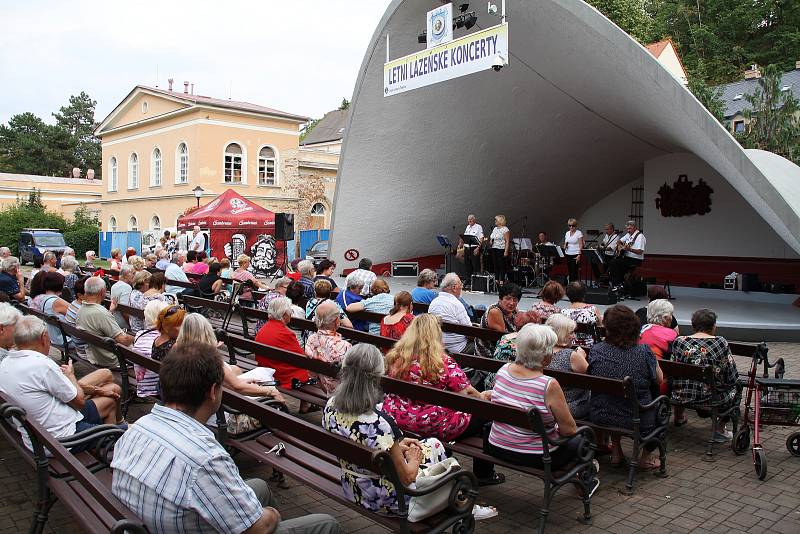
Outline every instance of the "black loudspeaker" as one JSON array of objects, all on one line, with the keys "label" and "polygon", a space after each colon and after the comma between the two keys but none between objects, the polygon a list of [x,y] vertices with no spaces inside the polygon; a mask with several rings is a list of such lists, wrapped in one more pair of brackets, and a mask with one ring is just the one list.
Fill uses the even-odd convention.
[{"label": "black loudspeaker", "polygon": [[618,303],[618,296],[616,292],[611,291],[608,289],[587,289],[584,301],[588,304],[593,304],[610,305]]},{"label": "black loudspeaker", "polygon": [[295,239],[294,230],[294,214],[288,213],[275,213],[275,237],[276,241],[290,241]]},{"label": "black loudspeaker", "polygon": [[741,290],[746,292],[755,291],[761,291],[762,289],[761,283],[759,281],[759,275],[756,273],[742,273],[742,281]]}]

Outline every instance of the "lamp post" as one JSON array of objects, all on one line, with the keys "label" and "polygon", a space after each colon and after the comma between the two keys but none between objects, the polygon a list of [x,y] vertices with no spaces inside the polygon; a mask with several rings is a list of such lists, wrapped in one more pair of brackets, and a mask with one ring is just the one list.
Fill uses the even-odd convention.
[{"label": "lamp post", "polygon": [[198,185],[198,186],[193,189],[193,192],[197,200],[197,207],[199,208],[200,203],[200,199],[204,191],[203,188]]}]

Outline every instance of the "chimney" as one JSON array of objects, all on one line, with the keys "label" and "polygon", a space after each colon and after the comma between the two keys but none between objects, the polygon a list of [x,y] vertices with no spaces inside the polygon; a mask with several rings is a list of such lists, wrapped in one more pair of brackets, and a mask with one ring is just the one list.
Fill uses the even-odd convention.
[{"label": "chimney", "polygon": [[189,81],[185,81],[183,82],[184,86],[184,94],[188,94]]},{"label": "chimney", "polygon": [[170,92],[173,91],[173,86],[174,80],[173,78],[169,78],[168,81],[168,89]]},{"label": "chimney", "polygon": [[191,87],[190,95],[194,95],[194,85],[192,82]]},{"label": "chimney", "polygon": [[752,64],[749,69],[745,70],[744,76],[745,80],[756,79],[761,78],[761,74],[759,68],[757,64]]}]

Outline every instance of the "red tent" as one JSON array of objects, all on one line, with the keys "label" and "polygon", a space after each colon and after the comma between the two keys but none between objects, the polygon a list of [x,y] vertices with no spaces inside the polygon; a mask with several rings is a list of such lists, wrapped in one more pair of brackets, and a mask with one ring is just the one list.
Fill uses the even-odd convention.
[{"label": "red tent", "polygon": [[210,246],[210,255],[219,258],[228,257],[234,266],[238,266],[236,262],[237,256],[244,253],[251,256],[251,270],[261,274],[271,275],[284,264],[283,257],[286,243],[277,244],[274,238],[275,228],[275,214],[259,205],[246,199],[233,190],[228,189],[214,200],[198,209],[179,218],[177,224],[178,230],[191,230],[195,225],[209,232]]}]

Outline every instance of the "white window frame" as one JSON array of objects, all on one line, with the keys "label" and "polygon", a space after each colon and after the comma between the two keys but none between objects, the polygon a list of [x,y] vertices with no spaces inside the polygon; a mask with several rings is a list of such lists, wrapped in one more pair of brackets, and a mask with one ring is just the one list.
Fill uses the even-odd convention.
[{"label": "white window frame", "polygon": [[135,215],[131,215],[129,218],[128,225],[128,231],[138,231],[138,219]]},{"label": "white window frame", "polygon": [[[746,130],[746,125],[744,119],[739,119],[741,120],[734,120],[733,123],[733,133],[744,133]],[[737,130],[737,125],[741,125],[742,130]]]},{"label": "white window frame", "polygon": [[[151,216],[150,223],[150,230],[153,231],[161,231],[162,227],[161,224],[160,217],[158,214],[154,214]],[[158,220],[158,224],[153,224],[154,220]]]},{"label": "white window frame", "polygon": [[[163,153],[159,147],[155,146],[151,153],[150,187],[160,187],[163,183]],[[158,153],[158,157],[156,159],[156,152]]]},{"label": "white window frame", "polygon": [[[175,185],[189,184],[189,158],[188,143],[182,141],[178,143],[176,148],[175,167]],[[185,154],[182,154],[180,150],[182,145],[186,150]],[[182,170],[185,170],[185,181],[182,181]],[[185,166],[182,165],[185,160]]]},{"label": "white window frame", "polygon": [[114,232],[116,232],[118,227],[116,216],[112,215],[109,218],[109,231]]},{"label": "white window frame", "polygon": [[128,190],[134,190],[139,188],[139,163],[140,163],[138,155],[136,152],[132,152],[129,157],[128,168]]},{"label": "white window frame", "polygon": [[[268,187],[279,187],[279,154],[277,149],[271,145],[263,145],[258,149],[257,166],[258,185]],[[262,183],[262,160],[264,163],[264,167],[266,168],[267,159],[272,161],[274,175],[273,179],[273,183]],[[265,148],[270,148],[273,152],[273,158],[266,158],[261,156],[261,151]]]},{"label": "white window frame", "polygon": [[116,192],[118,184],[118,161],[116,156],[112,156],[109,161],[109,167],[110,171],[109,173],[108,192]]},{"label": "white window frame", "polygon": [[[327,215],[327,207],[324,202],[318,201],[312,204],[309,214],[313,216],[324,217]],[[315,214],[314,209],[317,205],[321,206],[323,210],[322,213],[316,213]]]},{"label": "white window frame", "polygon": [[[223,184],[230,185],[247,185],[247,171],[248,167],[247,162],[247,149],[245,144],[237,140],[229,140],[223,144],[222,162],[223,162],[221,179]],[[226,172],[226,157],[230,156],[233,157],[239,156],[242,158],[241,165],[241,181],[237,182],[227,181],[225,176]],[[232,144],[237,144],[243,152],[240,154],[227,153],[227,148]]]}]

